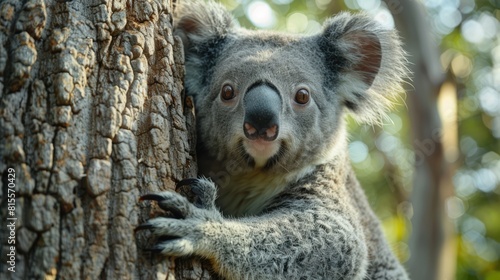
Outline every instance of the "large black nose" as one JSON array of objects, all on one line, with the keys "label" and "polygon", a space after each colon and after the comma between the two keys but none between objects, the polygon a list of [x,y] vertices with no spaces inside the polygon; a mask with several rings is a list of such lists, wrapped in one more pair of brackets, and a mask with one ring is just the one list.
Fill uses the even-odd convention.
[{"label": "large black nose", "polygon": [[279,94],[276,89],[267,84],[257,84],[259,85],[252,86],[245,95],[244,100],[245,115],[243,128],[246,138],[253,140],[258,138],[268,141],[272,141],[277,138],[279,131],[279,125],[282,102]]}]

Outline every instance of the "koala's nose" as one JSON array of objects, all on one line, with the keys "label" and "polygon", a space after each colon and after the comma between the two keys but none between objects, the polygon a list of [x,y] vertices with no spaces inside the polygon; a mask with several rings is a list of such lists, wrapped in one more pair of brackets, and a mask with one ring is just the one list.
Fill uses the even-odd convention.
[{"label": "koala's nose", "polygon": [[259,138],[268,141],[272,141],[277,138],[279,131],[279,124],[281,108],[281,98],[277,91],[272,87],[266,84],[257,84],[259,85],[252,86],[249,91],[245,94],[244,101],[245,115],[243,128],[245,136],[249,139],[254,140]]}]

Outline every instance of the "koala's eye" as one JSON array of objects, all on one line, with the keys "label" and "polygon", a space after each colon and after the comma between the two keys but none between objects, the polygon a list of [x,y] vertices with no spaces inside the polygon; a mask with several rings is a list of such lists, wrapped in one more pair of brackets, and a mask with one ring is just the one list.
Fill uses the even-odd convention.
[{"label": "koala's eye", "polygon": [[230,100],[234,98],[235,97],[235,93],[233,87],[230,85],[227,84],[223,86],[221,92],[221,98],[224,100]]},{"label": "koala's eye", "polygon": [[295,95],[295,102],[297,102],[299,104],[306,104],[308,103],[310,98],[310,94],[309,91],[303,88],[297,91]]}]

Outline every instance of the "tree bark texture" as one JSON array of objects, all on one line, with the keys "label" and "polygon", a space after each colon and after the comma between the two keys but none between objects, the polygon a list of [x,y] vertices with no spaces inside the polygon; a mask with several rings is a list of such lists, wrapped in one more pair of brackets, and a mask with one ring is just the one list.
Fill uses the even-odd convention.
[{"label": "tree bark texture", "polygon": [[[147,233],[134,234],[134,227],[158,211],[148,202],[137,203],[140,194],[173,188],[176,181],[197,175],[194,159],[194,110],[191,102],[184,108],[183,85],[184,66],[181,42],[172,35],[172,2],[165,0],[101,0],[79,1],[35,0],[2,0],[0,4],[0,171],[2,175],[0,212],[2,224],[0,234],[2,247],[0,279],[173,279],[173,264],[164,258],[152,256],[142,250],[148,246]],[[8,270],[9,236],[15,233],[15,273]],[[7,195],[15,191],[15,212],[8,212]],[[7,218],[16,217],[14,232],[6,228]],[[12,169],[15,173],[15,181],[11,177]]]}]

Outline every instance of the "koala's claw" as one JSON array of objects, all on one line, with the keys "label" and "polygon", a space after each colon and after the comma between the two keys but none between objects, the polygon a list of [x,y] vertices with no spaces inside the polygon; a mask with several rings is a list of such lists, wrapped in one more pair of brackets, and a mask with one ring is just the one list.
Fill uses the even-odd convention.
[{"label": "koala's claw", "polygon": [[163,249],[159,246],[155,246],[151,248],[143,249],[144,251],[149,252],[156,254],[160,254],[161,253]]},{"label": "koala's claw", "polygon": [[154,247],[144,249],[144,251],[153,253],[154,254],[167,254],[167,252],[165,252],[165,243],[159,243],[153,246]]},{"label": "koala's claw", "polygon": [[170,191],[160,193],[156,194],[147,194],[140,197],[140,201],[148,200],[152,200],[157,201],[159,207],[164,210],[171,214],[167,216],[177,219],[183,219],[190,214],[191,214],[192,210],[191,208],[192,206],[187,199],[174,192]]},{"label": "koala's claw", "polygon": [[176,188],[175,191],[178,192],[182,190],[180,189],[184,186],[194,185],[198,183],[199,179],[195,178],[188,178],[180,181],[176,184]]},{"label": "koala's claw", "polygon": [[159,201],[163,200],[163,196],[158,194],[148,194],[141,196],[139,199],[139,201],[150,200]]},{"label": "koala's claw", "polygon": [[148,230],[153,228],[155,227],[151,224],[147,223],[144,223],[138,226],[134,229],[134,232],[137,232],[143,230]]}]

